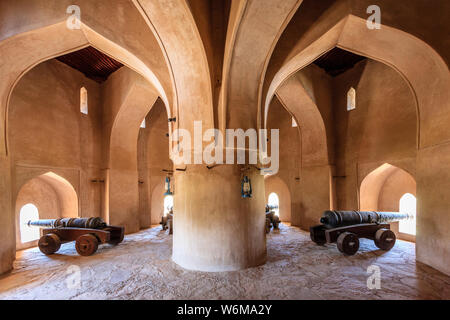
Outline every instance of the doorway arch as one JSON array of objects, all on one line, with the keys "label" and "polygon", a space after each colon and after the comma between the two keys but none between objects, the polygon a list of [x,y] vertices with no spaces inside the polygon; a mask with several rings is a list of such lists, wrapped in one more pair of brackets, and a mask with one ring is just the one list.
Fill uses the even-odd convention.
[{"label": "doorway arch", "polygon": [[19,215],[19,226],[20,238],[22,245],[39,239],[40,235],[39,229],[28,226],[28,221],[39,220],[39,211],[37,207],[32,203],[28,203],[21,207]]},{"label": "doorway arch", "polygon": [[266,176],[264,180],[265,184],[266,202],[269,203],[269,198],[272,193],[277,195],[279,203],[279,217],[282,222],[291,222],[291,195],[288,187],[284,181],[280,177],[276,176]]},{"label": "doorway arch", "polygon": [[[52,172],[48,172],[34,177],[30,179],[21,186],[18,192],[15,200],[16,212],[16,250],[20,250],[32,247],[37,245],[37,239],[34,238],[25,242],[22,241],[22,230],[24,230],[23,221],[25,215],[31,219],[50,219],[79,217],[78,197],[76,192],[72,185],[64,178]],[[30,231],[32,235],[36,236],[36,232]],[[27,212],[21,210],[25,208]]]},{"label": "doorway arch", "polygon": [[[374,32],[366,27],[366,20],[352,15],[348,15],[322,35],[319,39],[287,61],[274,77],[270,84],[263,108],[264,121],[267,122],[267,116],[270,102],[280,86],[295,73],[308,65],[325,53],[336,47],[379,61],[395,69],[405,80],[411,88],[417,103],[418,122],[417,141],[419,149],[430,146],[450,140],[450,132],[445,125],[450,119],[450,93],[448,89],[450,85],[450,76],[447,65],[439,54],[423,41],[398,29],[383,25],[381,29]],[[415,63],[420,55],[421,64]],[[434,90],[429,90],[431,83]],[[397,45],[401,42],[402,46]],[[369,39],[364,41],[360,39]]]},{"label": "doorway arch", "polygon": [[[406,194],[411,194],[414,198],[416,195],[416,182],[413,176],[404,170],[391,164],[385,163],[372,171],[362,180],[360,187],[360,210],[365,211],[387,211],[400,212],[400,199]],[[399,227],[399,223],[397,222],[391,224],[393,230],[401,240],[415,241],[415,235],[411,235],[406,233],[400,232]]]}]

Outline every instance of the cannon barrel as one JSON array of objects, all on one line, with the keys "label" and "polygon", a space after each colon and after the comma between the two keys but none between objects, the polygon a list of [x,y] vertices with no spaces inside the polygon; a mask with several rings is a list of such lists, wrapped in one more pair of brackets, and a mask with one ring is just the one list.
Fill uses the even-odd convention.
[{"label": "cannon barrel", "polygon": [[280,207],[276,205],[266,205],[266,212],[267,212],[278,209]]},{"label": "cannon barrel", "polygon": [[107,225],[101,218],[97,217],[93,217],[91,218],[69,218],[51,219],[41,220],[31,221],[33,220],[28,221],[28,226],[33,226],[41,228],[74,228],[97,229],[102,229],[107,227]]},{"label": "cannon barrel", "polygon": [[320,222],[328,228],[333,228],[352,225],[368,223],[386,223],[399,221],[412,218],[412,216],[405,213],[393,212],[360,211],[334,211],[328,210],[324,212]]}]

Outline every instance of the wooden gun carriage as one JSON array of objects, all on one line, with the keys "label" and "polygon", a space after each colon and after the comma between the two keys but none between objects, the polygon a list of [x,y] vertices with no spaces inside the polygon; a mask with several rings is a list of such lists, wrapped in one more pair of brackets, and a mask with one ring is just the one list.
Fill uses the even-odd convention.
[{"label": "wooden gun carriage", "polygon": [[74,241],[76,250],[81,256],[90,256],[96,252],[99,244],[109,244],[116,245],[123,241],[124,237],[124,227],[114,226],[109,226],[100,218],[69,218],[29,221],[28,226],[43,228],[43,234],[40,238],[38,244],[40,251],[47,255],[53,254],[59,250],[62,243]]},{"label": "wooden gun carriage", "polygon": [[280,221],[279,217],[276,215],[274,210],[279,208],[277,207],[279,206],[274,206],[266,205],[265,213],[266,215],[266,228],[265,226],[266,233],[269,233],[272,228],[275,230],[279,229],[279,225]]},{"label": "wooden gun carriage", "polygon": [[323,245],[327,243],[337,243],[338,250],[346,255],[353,255],[359,250],[359,238],[365,238],[372,240],[379,249],[387,251],[391,249],[395,245],[396,239],[395,233],[390,230],[390,226],[388,222],[393,222],[411,218],[408,214],[391,212],[359,211],[325,211],[320,220],[321,224],[310,228],[310,236],[312,241],[319,245]]}]

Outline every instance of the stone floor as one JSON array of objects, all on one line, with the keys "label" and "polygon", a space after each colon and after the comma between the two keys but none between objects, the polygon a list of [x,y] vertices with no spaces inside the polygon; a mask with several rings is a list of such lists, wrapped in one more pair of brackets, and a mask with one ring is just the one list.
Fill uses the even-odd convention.
[{"label": "stone floor", "polygon": [[[90,257],[77,256],[73,243],[64,244],[58,254],[48,257],[40,253],[37,248],[19,252],[14,271],[0,279],[0,299],[211,299],[450,299],[450,277],[415,261],[415,247],[413,243],[399,241],[390,252],[379,251],[370,240],[362,240],[360,251],[355,256],[346,257],[339,253],[335,245],[317,246],[310,241],[308,234],[296,228],[282,225],[280,231],[268,235],[268,262],[262,266],[236,272],[218,273],[193,272],[182,269],[170,260],[172,239],[158,227],[127,236],[124,242],[117,247],[101,246],[97,254]],[[368,289],[367,284],[368,277],[367,268],[375,264],[381,268],[381,289]],[[77,276],[73,271],[80,270],[80,285],[76,288]]]}]

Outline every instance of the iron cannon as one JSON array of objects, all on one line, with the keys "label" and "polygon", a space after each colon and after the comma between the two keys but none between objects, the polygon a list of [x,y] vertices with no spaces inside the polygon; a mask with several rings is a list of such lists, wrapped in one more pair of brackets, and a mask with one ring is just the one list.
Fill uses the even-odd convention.
[{"label": "iron cannon", "polygon": [[162,216],[160,224],[161,224],[163,230],[169,230],[169,234],[173,234],[173,207],[170,207],[168,213]]},{"label": "iron cannon", "polygon": [[266,214],[266,233],[269,233],[273,226],[274,231],[275,230],[279,228],[280,218],[276,215],[274,210],[278,208],[278,206],[276,206],[266,205],[266,210],[265,208]]},{"label": "iron cannon", "polygon": [[110,243],[108,244],[116,245],[123,241],[124,237],[124,227],[107,225],[102,219],[98,217],[92,218],[68,218],[28,221],[28,226],[42,228],[43,235],[39,239],[38,245],[41,252],[47,255],[53,254],[59,250],[62,243],[75,241],[75,247],[78,253],[83,256],[90,256],[96,252],[99,244]]},{"label": "iron cannon", "polygon": [[338,250],[347,255],[353,255],[359,250],[359,238],[365,238],[373,240],[376,246],[382,250],[388,251],[395,245],[396,239],[395,233],[390,230],[390,223],[412,218],[413,217],[405,213],[391,212],[361,211],[336,211],[326,210],[320,219],[320,224],[310,228],[310,236],[312,241],[319,245],[323,245],[327,243],[337,243]]}]

